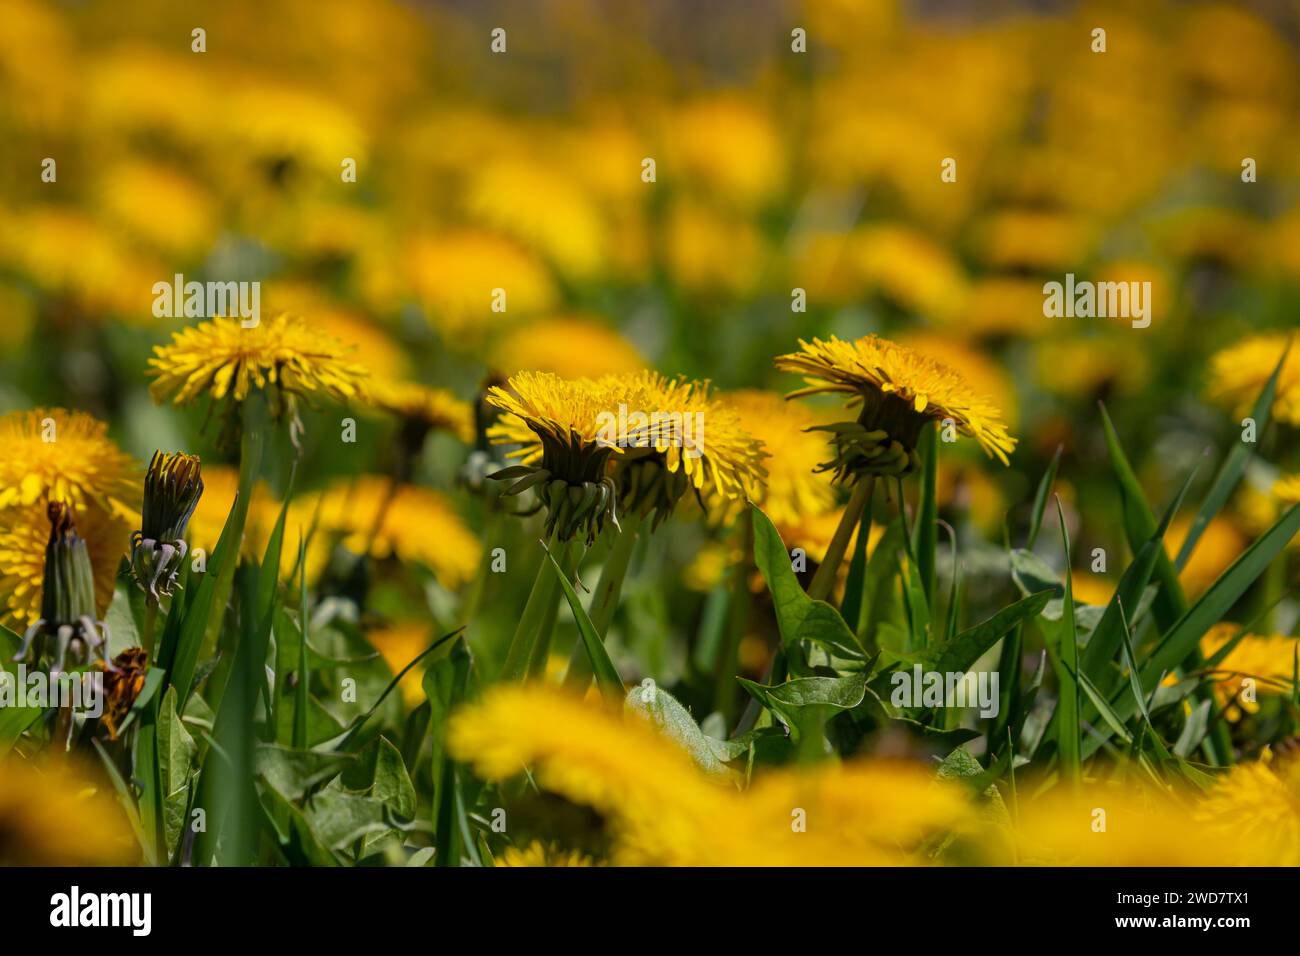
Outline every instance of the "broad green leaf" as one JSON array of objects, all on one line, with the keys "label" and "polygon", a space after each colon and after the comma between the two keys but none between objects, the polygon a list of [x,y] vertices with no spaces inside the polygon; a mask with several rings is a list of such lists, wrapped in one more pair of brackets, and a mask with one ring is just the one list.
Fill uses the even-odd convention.
[{"label": "broad green leaf", "polygon": [[631,688],[627,693],[624,705],[626,710],[649,719],[662,734],[676,743],[689,753],[699,767],[707,773],[731,778],[736,774],[723,760],[730,759],[726,742],[711,738],[704,734],[688,711],[669,693],[648,680],[645,684]]},{"label": "broad green leaf", "polygon": [[254,755],[254,770],[257,777],[287,800],[294,801],[302,799],[307,792],[336,777],[357,759],[355,755],[316,750],[301,750],[263,743],[257,745]]},{"label": "broad green leaf", "polygon": [[198,748],[193,738],[185,728],[176,710],[177,694],[175,687],[170,687],[162,698],[156,728],[159,775],[162,787],[163,819],[168,859],[172,856],[184,826],[193,761]]},{"label": "broad green leaf", "polygon": [[811,599],[800,585],[791,565],[790,556],[775,527],[765,513],[756,506],[751,506],[753,523],[755,561],[772,595],[780,632],[787,651],[793,649],[800,641],[807,640],[822,644],[839,657],[861,659],[864,655],[855,635],[835,609],[825,602]]},{"label": "broad green leaf", "polygon": [[1041,591],[1022,599],[1002,609],[987,619],[955,636],[952,641],[942,647],[927,649],[921,656],[921,660],[930,664],[931,669],[942,672],[965,672],[1016,625],[1039,614],[1049,601],[1051,594],[1047,591]]}]

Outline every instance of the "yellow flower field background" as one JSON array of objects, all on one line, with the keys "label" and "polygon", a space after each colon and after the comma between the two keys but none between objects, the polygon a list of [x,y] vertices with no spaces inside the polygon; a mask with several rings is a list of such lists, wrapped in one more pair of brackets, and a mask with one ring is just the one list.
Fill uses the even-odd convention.
[{"label": "yellow flower field background", "polygon": [[[217,2],[0,0],[0,821],[0,864],[548,866],[1300,865],[1300,554],[1300,354],[1300,14],[1284,3],[913,4],[888,0],[779,0],[750,4],[288,0]],[[103,689],[102,715],[12,696],[30,673]]]}]

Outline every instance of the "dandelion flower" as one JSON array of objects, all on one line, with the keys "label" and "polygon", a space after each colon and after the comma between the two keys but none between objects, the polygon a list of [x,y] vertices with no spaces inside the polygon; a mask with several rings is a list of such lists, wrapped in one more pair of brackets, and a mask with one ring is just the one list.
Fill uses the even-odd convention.
[{"label": "dandelion flower", "polygon": [[[1297,639],[1281,635],[1248,634],[1242,636],[1216,667],[1216,693],[1222,705],[1236,704],[1251,713],[1258,709],[1255,694],[1274,694],[1289,692],[1296,664],[1297,649],[1300,644]],[[1211,627],[1201,641],[1201,652],[1206,659],[1212,658],[1243,629],[1234,624],[1222,622]],[[1243,681],[1249,678],[1254,683],[1254,694],[1242,696]]]},{"label": "dandelion flower", "polygon": [[595,321],[575,316],[563,316],[536,321],[511,332],[491,351],[491,365],[507,377],[523,370],[551,372],[565,378],[595,378],[603,375],[638,371],[645,367],[645,360],[630,343],[615,331]]},{"label": "dandelion flower", "polygon": [[1295,474],[1282,477],[1273,485],[1272,492],[1275,497],[1285,504],[1290,505],[1300,503],[1300,474]]},{"label": "dandelion flower", "polygon": [[1243,861],[1252,865],[1300,867],[1300,761],[1291,756],[1270,763],[1258,762],[1238,764],[1217,780],[1196,809],[1197,820],[1208,830],[1223,839],[1238,842],[1250,855]]},{"label": "dandelion flower", "polygon": [[87,414],[56,408],[39,408],[0,416],[0,509],[52,502],[68,503],[81,512],[93,506],[121,517],[133,515],[141,492],[136,462],[108,438],[106,425]]},{"label": "dandelion flower", "polygon": [[829,478],[816,470],[831,451],[824,434],[811,430],[825,421],[823,417],[805,405],[787,402],[780,395],[760,390],[740,390],[726,393],[726,401],[735,411],[742,428],[761,442],[768,454],[762,463],[763,476],[757,487],[755,497],[767,515],[778,527],[795,525],[810,517],[827,513],[834,509],[835,497]]},{"label": "dandelion flower", "polygon": [[[1250,337],[1215,354],[1210,363],[1208,393],[1211,399],[1228,407],[1238,416],[1247,415],[1268,381],[1287,347],[1289,339],[1286,333],[1268,333]],[[1300,351],[1293,347],[1287,357],[1278,380],[1272,413],[1273,418],[1293,426],[1300,425]]]},{"label": "dandelion flower", "polygon": [[11,754],[0,760],[0,866],[98,866],[131,864],[137,857],[136,845],[126,818],[106,788],[96,786],[66,763],[51,761],[40,767]]},{"label": "dandelion flower", "polygon": [[548,510],[546,536],[557,533],[564,542],[584,530],[590,543],[609,520],[616,523],[615,507],[617,492],[606,470],[609,457],[622,451],[610,429],[609,415],[618,408],[608,389],[588,379],[568,380],[550,373],[523,372],[511,377],[505,387],[491,386],[485,400],[506,413],[486,433],[494,443],[520,445],[508,455],[522,462],[489,477],[513,481],[502,493],[511,496],[534,486]]},{"label": "dandelion flower", "polygon": [[[932,837],[970,831],[977,819],[963,789],[938,780],[925,768],[899,762],[856,762],[810,770],[778,770],[759,775],[749,792],[736,792],[725,775],[706,775],[681,748],[636,712],[618,713],[599,700],[584,701],[549,687],[528,686],[494,688],[481,703],[454,714],[448,736],[452,751],[488,780],[503,780],[529,769],[540,787],[598,811],[610,821],[614,839],[613,863],[624,865],[851,865],[925,862],[921,849]],[[803,810],[808,827],[798,831],[791,825],[797,811]]]},{"label": "dandelion flower", "polygon": [[[849,342],[833,337],[829,340],[800,341],[801,350],[775,359],[778,368],[804,375],[808,387],[794,392],[791,397],[821,393],[844,393],[851,396],[851,404],[862,404],[857,423],[873,435],[880,431],[889,443],[888,465],[904,471],[914,466],[899,460],[899,455],[912,458],[921,427],[928,421],[951,420],[959,432],[976,439],[985,452],[1006,464],[1017,441],[1009,435],[1001,413],[989,398],[976,392],[960,372],[905,346],[871,335]],[[841,469],[877,469],[880,465],[855,458],[841,461]]]},{"label": "dandelion flower", "polygon": [[510,846],[495,860],[495,865],[501,867],[589,867],[593,865],[591,858],[575,851],[566,851],[559,847],[534,840],[523,848]]},{"label": "dandelion flower", "polygon": [[450,391],[408,382],[374,381],[368,387],[366,393],[367,401],[375,408],[396,416],[415,433],[421,443],[429,431],[444,431],[456,436],[461,442],[470,443],[474,440],[474,419],[472,407],[459,399]]},{"label": "dandelion flower", "polygon": [[360,394],[368,372],[349,358],[347,348],[300,318],[283,313],[247,329],[235,318],[219,318],[176,332],[170,345],[156,347],[150,360],[151,393],[157,403],[169,398],[177,405],[188,403],[205,393],[218,402],[228,397],[241,403],[254,391],[274,387],[292,397],[350,400]]}]

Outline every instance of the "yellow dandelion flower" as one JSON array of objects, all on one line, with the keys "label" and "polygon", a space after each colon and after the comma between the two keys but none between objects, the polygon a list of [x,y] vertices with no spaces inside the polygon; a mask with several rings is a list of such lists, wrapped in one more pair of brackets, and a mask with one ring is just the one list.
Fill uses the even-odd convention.
[{"label": "yellow dandelion flower", "polygon": [[1044,334],[1051,327],[1042,321],[1043,295],[1041,283],[1028,279],[1009,276],[994,276],[976,280],[970,287],[968,297],[959,313],[947,317],[947,325],[958,325],[970,334],[986,336],[1021,336],[1031,338]]},{"label": "yellow dandelion flower", "polygon": [[[427,311],[430,322],[454,343],[480,336],[502,319],[510,320],[551,309],[559,295],[545,265],[513,241],[490,233],[466,231],[414,237],[405,243],[405,273],[415,295]],[[508,296],[505,312],[493,311],[494,290],[504,290]]]},{"label": "yellow dandelion flower", "polygon": [[884,223],[861,228],[850,237],[846,250],[847,264],[859,274],[867,288],[878,290],[903,308],[943,320],[960,313],[968,291],[964,273],[947,249],[915,229],[899,224]]},{"label": "yellow dandelion flower", "polygon": [[1283,503],[1290,505],[1300,503],[1300,473],[1279,478],[1272,488],[1272,494]]},{"label": "yellow dandelion flower", "polygon": [[797,524],[806,518],[827,513],[835,508],[835,497],[828,474],[815,470],[830,457],[831,449],[823,433],[807,430],[825,421],[825,417],[805,405],[787,402],[779,394],[758,390],[739,390],[725,394],[726,400],[736,412],[741,426],[761,442],[769,454],[763,463],[764,475],[756,490],[756,501],[777,527]]},{"label": "yellow dandelion flower", "polygon": [[142,492],[141,475],[135,461],[108,438],[106,424],[84,413],[57,408],[39,408],[29,411],[13,412],[0,418],[0,509],[57,501],[72,505],[79,513],[96,507],[117,516],[135,516]]},{"label": "yellow dandelion flower", "polygon": [[212,201],[199,184],[166,165],[130,159],[107,169],[99,188],[99,202],[107,219],[158,250],[179,255],[200,253],[214,239],[212,225],[215,212]]},{"label": "yellow dandelion flower", "polygon": [[566,379],[552,373],[525,371],[510,377],[505,386],[493,386],[488,389],[487,402],[507,413],[487,431],[489,438],[496,444],[516,444],[523,447],[509,454],[527,465],[543,462],[549,447],[575,447],[587,453],[604,448],[616,454],[620,451],[608,434],[607,427],[611,404],[608,391],[589,378]]},{"label": "yellow dandelion flower", "polygon": [[784,142],[769,117],[745,99],[731,96],[717,96],[689,103],[668,119],[673,156],[680,165],[684,182],[698,182],[710,196],[720,197],[742,208],[757,206],[779,190],[785,177],[786,161]]},{"label": "yellow dandelion flower", "polygon": [[471,215],[488,226],[498,228],[540,252],[563,272],[578,278],[591,277],[604,267],[604,251],[608,243],[605,224],[596,205],[578,177],[557,176],[554,169],[539,165],[530,155],[490,163],[474,171],[466,190],[466,206]]},{"label": "yellow dandelion flower", "polygon": [[[1249,543],[1230,516],[1221,513],[1213,518],[1205,527],[1190,558],[1178,577],[1189,595],[1200,595],[1240,556]],[[1174,518],[1165,537],[1166,550],[1172,559],[1178,554],[1191,526],[1192,519],[1185,515]]]},{"label": "yellow dandelion flower", "polygon": [[1020,863],[1030,865],[1104,866],[1108,867],[1233,865],[1250,861],[1256,849],[1255,841],[1236,841],[1232,835],[1198,821],[1191,808],[1167,794],[1143,790],[1130,784],[1086,785],[1083,792],[1074,796],[1056,792],[1021,803],[1014,833]]},{"label": "yellow dandelion flower", "polygon": [[375,380],[366,389],[366,397],[369,404],[380,410],[396,416],[421,432],[444,431],[454,435],[463,442],[470,443],[475,438],[474,418],[472,406],[458,398],[449,390],[408,382],[381,381]]},{"label": "yellow dandelion flower", "polygon": [[107,787],[97,785],[70,765],[52,760],[39,767],[12,754],[0,760],[0,866],[96,866],[129,865],[138,859],[138,849],[127,820]]},{"label": "yellow dandelion flower", "polygon": [[[420,563],[429,569],[443,586],[454,590],[472,578],[477,569],[482,545],[442,493],[417,485],[402,485],[392,492],[389,480],[373,474],[341,482],[325,492],[320,503],[320,528],[329,536],[340,536],[345,547],[359,555],[369,549],[370,556],[380,561],[393,556],[404,562]],[[317,500],[311,495],[295,503],[304,533],[317,508]]]},{"label": "yellow dandelion flower", "polygon": [[699,847],[708,846],[708,832],[727,819],[730,796],[724,786],[698,772],[687,753],[658,733],[648,721],[634,716],[625,717],[601,703],[586,703],[557,689],[518,685],[493,688],[480,703],[454,714],[448,728],[448,744],[456,758],[473,765],[476,773],[488,780],[508,779],[530,767],[538,786],[610,816],[621,844],[614,862],[658,863],[696,861]]},{"label": "yellow dandelion flower", "polygon": [[[14,507],[0,512],[0,597],[0,622],[20,634],[41,617],[41,601],[44,579],[46,545],[50,537],[50,522],[46,504],[38,502],[30,505]],[[86,543],[94,576],[97,619],[102,620],[111,601],[120,564],[128,552],[132,532],[138,524],[138,517],[113,514],[92,506],[73,510],[77,533]]]},{"label": "yellow dandelion flower", "polygon": [[495,865],[501,867],[588,867],[594,865],[590,858],[576,851],[567,851],[553,845],[543,843],[535,840],[522,848],[510,846],[495,861]]},{"label": "yellow dandelion flower", "polygon": [[[763,463],[767,455],[759,441],[745,428],[740,413],[727,395],[710,391],[710,383],[681,378],[671,379],[651,370],[628,376],[607,376],[597,383],[609,394],[627,397],[620,398],[631,410],[642,409],[650,424],[635,424],[627,430],[625,444],[629,452],[620,467],[631,468],[633,463],[650,449],[669,474],[677,475],[699,493],[731,500],[744,500],[760,483]],[[618,406],[610,403],[610,412],[618,411]],[[628,508],[637,508],[635,501],[629,501]]]},{"label": "yellow dandelion flower", "polygon": [[1117,348],[1115,339],[1103,336],[1079,336],[1039,342],[1034,346],[1037,383],[1049,393],[1077,400],[1092,400],[1102,396],[1131,393],[1148,381],[1149,359],[1140,351]]},{"label": "yellow dandelion flower", "polygon": [[629,373],[643,369],[646,363],[634,347],[614,330],[593,320],[575,316],[560,316],[531,323],[507,334],[492,350],[490,364],[506,378],[524,370],[550,372],[569,379],[598,377],[607,374]]},{"label": "yellow dandelion flower", "polygon": [[[1230,408],[1235,416],[1248,414],[1268,381],[1287,347],[1289,336],[1284,333],[1268,333],[1250,337],[1215,354],[1210,363],[1208,395],[1211,399]],[[1274,419],[1293,426],[1300,426],[1300,348],[1292,346],[1279,376],[1272,414]]]},{"label": "yellow dandelion flower", "polygon": [[1009,435],[1000,410],[987,398],[974,390],[960,371],[902,345],[871,335],[849,342],[833,337],[829,340],[800,341],[801,351],[777,357],[777,368],[802,374],[809,386],[793,393],[791,397],[820,393],[846,393],[852,397],[850,404],[863,404],[858,423],[870,430],[883,430],[890,441],[899,442],[906,451],[913,450],[924,422],[950,420],[961,433],[975,438],[986,453],[1007,464],[1007,455],[1015,448],[1016,440]]},{"label": "yellow dandelion flower", "polygon": [[160,404],[169,398],[176,404],[187,404],[205,392],[218,402],[228,396],[240,403],[252,392],[272,386],[291,396],[345,400],[359,396],[368,372],[350,359],[346,347],[296,316],[281,314],[245,329],[237,318],[218,318],[177,332],[168,346],[156,346],[149,361],[153,399]]},{"label": "yellow dandelion flower", "polygon": [[[366,639],[381,655],[394,675],[398,673],[426,649],[436,638],[428,621],[400,621],[366,633]],[[417,707],[425,701],[422,682],[425,669],[425,661],[410,669],[397,686],[408,709]]]},{"label": "yellow dandelion flower", "polygon": [[959,370],[973,392],[985,398],[1002,413],[1002,419],[1008,429],[1015,429],[1018,423],[1018,409],[1015,388],[1009,375],[984,351],[977,346],[961,341],[953,336],[928,332],[911,332],[899,337],[899,344],[931,358],[949,368]]},{"label": "yellow dandelion flower", "polygon": [[1246,861],[1252,865],[1300,867],[1300,761],[1292,757],[1269,763],[1259,762],[1238,764],[1217,780],[1196,809],[1196,817],[1199,823],[1218,838],[1230,841],[1239,840],[1249,854]]},{"label": "yellow dandelion flower", "polygon": [[[1282,635],[1267,635],[1245,634],[1215,667],[1216,693],[1223,706],[1233,703],[1250,712],[1258,710],[1255,695],[1289,693],[1295,666],[1298,643],[1296,639]],[[1203,656],[1209,660],[1243,629],[1234,624],[1220,621],[1203,636],[1200,646]],[[1254,693],[1244,698],[1241,694],[1245,679],[1250,679],[1254,685]]]},{"label": "yellow dandelion flower", "polygon": [[[659,733],[649,721],[634,713],[619,713],[597,698],[578,699],[553,688],[534,685],[494,688],[481,702],[452,715],[448,740],[453,753],[486,779],[504,780],[529,770],[540,787],[576,803],[594,808],[606,818],[614,842],[611,860],[618,865],[851,865],[925,862],[921,847],[935,836],[970,831],[977,820],[962,788],[939,781],[926,769],[902,763],[853,762],[842,766],[824,765],[812,770],[779,770],[760,775],[749,792],[737,792],[726,775],[706,775],[676,743]],[[802,810],[807,828],[792,827]]]}]

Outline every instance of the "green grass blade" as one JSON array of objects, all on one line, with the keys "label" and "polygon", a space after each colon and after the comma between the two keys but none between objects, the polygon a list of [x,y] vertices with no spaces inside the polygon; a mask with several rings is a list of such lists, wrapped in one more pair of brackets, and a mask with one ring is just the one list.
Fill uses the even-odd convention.
[{"label": "green grass blade", "polygon": [[[1205,528],[1222,508],[1239,482],[1252,455],[1250,443],[1238,441],[1226,457],[1213,483],[1191,525],[1174,564],[1178,572],[1184,568]],[[1251,418],[1256,422],[1256,437],[1261,438],[1269,420],[1279,378],[1291,346],[1289,340],[1272,374],[1253,407]]]},{"label": "green grass blade", "polygon": [[586,612],[583,608],[577,594],[565,573],[547,548],[546,557],[559,580],[560,586],[576,620],[581,638],[586,649],[598,687],[607,699],[621,703],[625,692],[623,683],[616,670],[600,637]]},{"label": "green grass blade", "polygon": [[1065,591],[1063,599],[1063,613],[1066,624],[1062,638],[1060,653],[1061,667],[1057,670],[1060,696],[1057,728],[1058,750],[1063,778],[1072,786],[1077,787],[1081,779],[1081,750],[1078,696],[1078,647],[1072,588],[1071,550],[1068,530],[1058,496],[1056,506],[1060,524],[1065,557]]},{"label": "green grass blade", "polygon": [[1041,529],[1043,517],[1050,493],[1055,482],[1063,447],[1058,445],[1047,470],[1040,481],[1036,491],[1030,527],[1026,549],[1032,550],[1035,544]]}]

